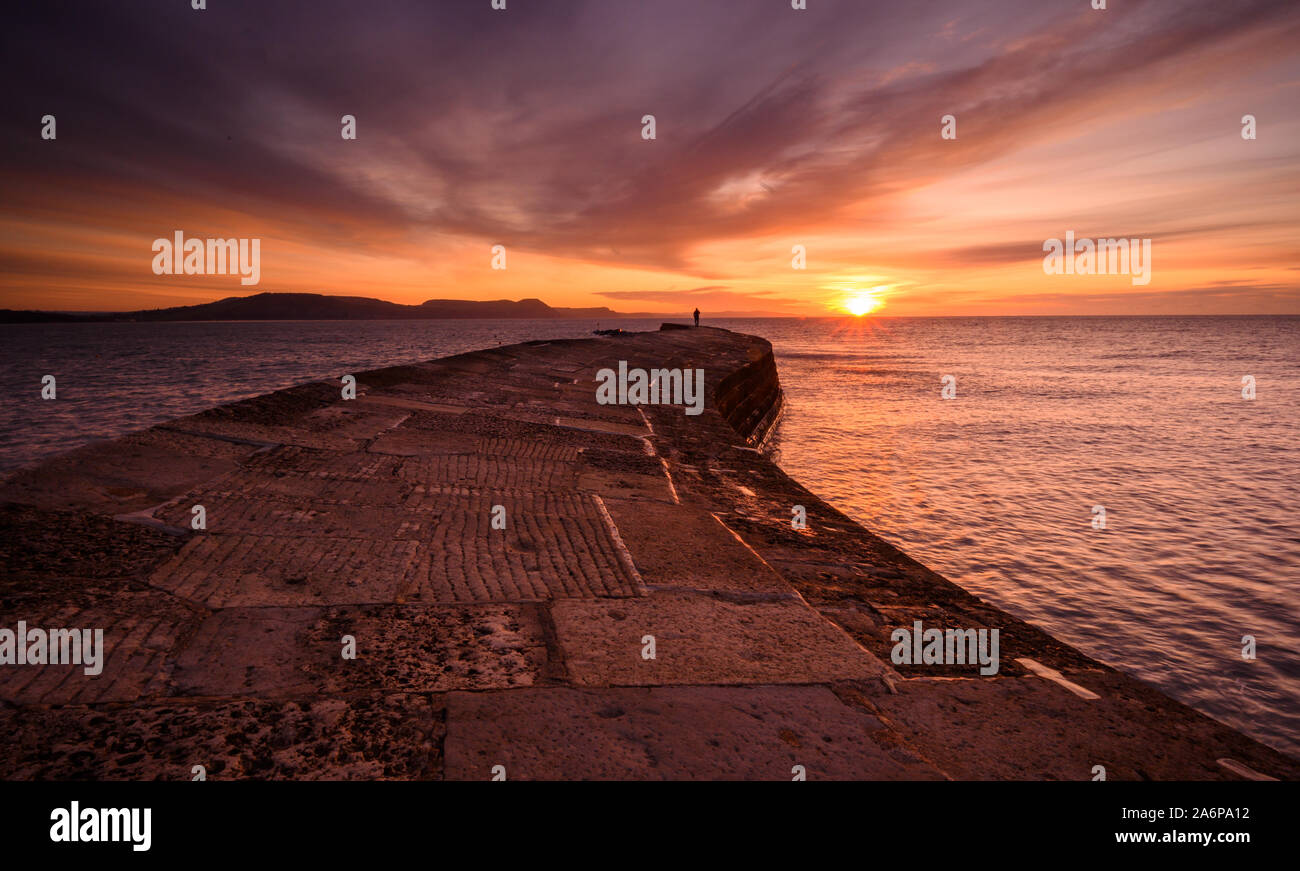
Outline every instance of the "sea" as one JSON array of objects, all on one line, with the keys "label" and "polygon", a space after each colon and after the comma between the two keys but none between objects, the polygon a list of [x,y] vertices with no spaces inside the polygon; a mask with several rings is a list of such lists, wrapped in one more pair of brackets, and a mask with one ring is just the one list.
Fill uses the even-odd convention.
[{"label": "sea", "polygon": [[[786,471],[843,512],[963,587],[1099,659],[1276,748],[1300,757],[1300,316],[868,318],[736,319],[704,322],[762,336],[773,343],[787,404],[769,450]],[[0,325],[0,473],[79,446],[233,400],[312,380],[528,340],[588,336],[598,324],[588,320],[145,323]],[[603,320],[602,328],[657,329],[661,320]],[[39,398],[45,375],[54,375],[57,401]]]}]

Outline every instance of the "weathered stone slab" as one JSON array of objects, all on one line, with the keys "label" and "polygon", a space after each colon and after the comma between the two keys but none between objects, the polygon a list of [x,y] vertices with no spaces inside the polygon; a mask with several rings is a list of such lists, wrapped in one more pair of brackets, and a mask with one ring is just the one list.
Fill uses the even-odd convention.
[{"label": "weathered stone slab", "polygon": [[442,710],[439,702],[425,695],[395,694],[358,697],[280,701],[248,699],[164,702],[130,707],[99,708],[72,706],[49,709],[0,709],[0,769],[8,779],[107,780],[192,780],[194,765],[203,765],[207,779],[322,780],[435,779],[441,774]]},{"label": "weathered stone slab", "polygon": [[339,402],[308,414],[302,424],[309,431],[316,432],[325,431],[337,438],[368,440],[400,424],[409,417],[411,410],[373,405],[363,406],[354,401],[340,400]]},{"label": "weathered stone slab", "polygon": [[367,448],[371,453],[396,457],[411,457],[453,454],[472,454],[475,450],[475,440],[456,433],[441,433],[425,430],[405,429],[400,427],[387,432],[373,440]]},{"label": "weathered stone slab", "polygon": [[182,538],[143,526],[84,511],[53,511],[12,504],[0,504],[0,596],[18,595],[83,587],[86,581],[93,581],[96,586],[120,587],[132,580],[144,580],[153,569],[173,556],[184,543]]},{"label": "weathered stone slab", "polygon": [[480,439],[498,439],[514,441],[539,441],[576,448],[596,447],[610,450],[643,453],[648,449],[643,436],[558,426],[554,424],[554,416],[548,415],[545,422],[524,420],[513,414],[476,410],[465,414],[453,415],[419,411],[415,412],[400,426],[385,434],[386,438],[408,433],[456,433]]},{"label": "weathered stone slab", "polygon": [[[557,601],[551,606],[557,633],[573,682],[586,686],[769,683],[810,683],[871,677],[884,671],[883,664],[801,602],[788,600],[735,602],[704,595],[659,593],[646,598],[621,601]],[[656,659],[643,659],[644,636],[654,636]]]},{"label": "weathered stone slab", "polygon": [[552,417],[555,425],[570,429],[587,430],[595,432],[626,435],[639,438],[649,435],[649,429],[642,423],[628,423],[616,422],[586,417]]},{"label": "weathered stone slab", "polygon": [[344,452],[364,450],[369,435],[349,435],[346,429],[336,431],[324,430],[310,430],[290,425],[268,425],[244,423],[238,421],[184,419],[178,423],[188,432],[254,443],[291,445],[309,448]]},{"label": "weathered stone slab", "polygon": [[257,447],[176,432],[160,427],[104,443],[93,443],[47,460],[37,466],[17,471],[5,481],[4,499],[52,509],[78,508],[109,514],[128,513],[156,505],[197,484],[235,468],[236,462]]},{"label": "weathered stone slab", "polygon": [[152,574],[150,584],[211,608],[272,605],[321,605],[396,601],[403,591],[417,585],[424,561],[419,558],[419,545],[412,540],[378,541],[359,539],[287,538],[256,535],[200,535],[191,540],[179,554]]},{"label": "weathered stone slab", "polygon": [[582,490],[596,493],[605,498],[628,500],[650,500],[668,503],[673,503],[673,493],[667,477],[662,474],[656,476],[606,471],[584,471],[577,479],[576,486]]},{"label": "weathered stone slab", "polygon": [[447,697],[445,779],[489,780],[494,766],[504,765],[507,780],[631,779],[642,780],[793,779],[795,766],[802,766],[808,780],[942,779],[941,773],[897,744],[878,719],[847,707],[825,688],[756,686],[578,690],[563,688],[541,688],[483,693],[454,693]]},{"label": "weathered stone slab", "polygon": [[550,442],[538,439],[523,439],[503,437],[485,437],[477,441],[477,450],[483,454],[504,456],[521,459],[531,459],[570,463],[577,461],[582,454],[582,446]]},{"label": "weathered stone slab", "polygon": [[[491,496],[441,492],[424,494],[410,504],[415,510],[433,512],[439,519],[425,548],[428,558],[428,578],[411,594],[412,601],[441,602],[534,601],[561,597],[632,596],[639,594],[638,582],[622,555],[608,524],[590,495],[519,492],[515,491]],[[492,529],[492,505],[505,507],[506,529]]]},{"label": "weathered stone slab", "polygon": [[380,406],[410,410],[419,410],[453,414],[462,413],[470,408],[470,406],[456,405],[429,402],[398,395],[371,393],[364,396],[359,396],[356,401],[360,407],[365,408]]},{"label": "weathered stone slab", "polygon": [[363,451],[348,452],[307,448],[291,445],[282,445],[270,449],[259,451],[244,460],[241,465],[250,472],[278,477],[294,474],[311,478],[380,481],[388,480],[396,475],[401,461],[396,458]]},{"label": "weathered stone slab", "polygon": [[108,593],[21,596],[4,602],[0,625],[16,632],[18,620],[25,621],[27,629],[92,630],[103,630],[99,674],[87,674],[84,653],[81,664],[0,664],[0,700],[25,705],[56,705],[80,703],[129,702],[152,696],[164,696],[168,690],[168,656],[198,619],[201,613],[168,596],[150,590],[121,590]]},{"label": "weathered stone slab", "polygon": [[229,608],[212,614],[203,621],[176,656],[171,669],[173,694],[181,696],[251,696],[284,697],[307,696],[320,691],[322,682],[308,670],[310,665],[324,663],[331,652],[337,656],[341,646],[332,651],[305,649],[304,638],[311,626],[323,617],[326,609],[303,607],[270,607],[266,608]]},{"label": "weathered stone slab", "polygon": [[671,504],[610,498],[604,501],[647,587],[668,590],[717,590],[792,597],[791,588],[710,515],[704,507],[694,504]]},{"label": "weathered stone slab", "polygon": [[362,477],[340,476],[321,476],[283,472],[275,474],[253,469],[239,469],[208,482],[185,496],[183,501],[196,502],[205,494],[243,498],[282,499],[348,505],[398,506],[410,492],[412,485],[393,473],[383,476]]},{"label": "weathered stone slab", "polygon": [[517,489],[522,490],[556,490],[568,492],[575,489],[578,477],[576,464],[528,457],[514,458],[486,453],[472,454],[440,455],[403,458],[399,473],[403,479],[417,484],[417,493],[421,487],[435,489],[440,486],[454,486],[485,490]]},{"label": "weathered stone slab", "polygon": [[426,539],[436,518],[416,514],[401,508],[320,503],[304,498],[278,498],[254,499],[222,493],[196,492],[153,513],[155,518],[171,526],[190,529],[194,506],[203,506],[207,535],[243,534],[336,539],[352,538],[381,540],[404,539]]},{"label": "weathered stone slab", "polygon": [[[472,606],[361,606],[334,608],[269,608],[227,609],[205,619],[176,660],[172,673],[175,692],[180,695],[273,697],[365,691],[441,692],[454,689],[503,688],[532,685],[547,660],[546,644],[536,606],[476,605]],[[355,642],[355,659],[343,659],[343,636],[352,636]]]},{"label": "weathered stone slab", "polygon": [[363,450],[366,441],[406,419],[412,412],[406,409],[378,406],[361,407],[341,397],[342,383],[316,382],[269,394],[255,397],[177,420],[174,425],[179,429],[229,438],[343,451]]}]

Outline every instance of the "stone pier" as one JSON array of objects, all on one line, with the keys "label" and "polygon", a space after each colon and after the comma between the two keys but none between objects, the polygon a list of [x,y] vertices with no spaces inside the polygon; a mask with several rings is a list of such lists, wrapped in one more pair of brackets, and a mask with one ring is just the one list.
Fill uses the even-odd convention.
[{"label": "stone pier", "polygon": [[[1297,778],[1298,764],[972,596],[849,520],[783,473],[760,450],[782,407],[771,345],[757,337],[704,328],[517,345],[356,374],[357,397],[343,400],[339,380],[311,383],[196,414],[23,468],[4,482],[0,510],[0,627],[103,628],[107,651],[101,675],[73,666],[0,665],[0,777],[8,779],[191,779],[200,765],[208,779],[793,779],[1092,779],[1099,764],[1110,780]],[[976,666],[894,666],[890,631],[920,620],[928,626],[999,629],[999,674],[981,677]],[[595,373],[622,360],[631,368],[704,368],[708,405],[699,417],[674,406],[599,405]],[[791,528],[795,505],[806,507],[807,529]],[[191,528],[200,505],[207,529]]]}]

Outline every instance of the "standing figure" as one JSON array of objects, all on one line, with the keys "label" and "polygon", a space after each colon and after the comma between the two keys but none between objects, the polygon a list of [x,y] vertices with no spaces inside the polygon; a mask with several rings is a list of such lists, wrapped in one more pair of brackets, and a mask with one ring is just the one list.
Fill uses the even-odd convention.
[{"label": "standing figure", "polygon": [[700,317],[700,312],[698,306],[694,311],[694,322],[696,327],[700,326],[699,325]]}]

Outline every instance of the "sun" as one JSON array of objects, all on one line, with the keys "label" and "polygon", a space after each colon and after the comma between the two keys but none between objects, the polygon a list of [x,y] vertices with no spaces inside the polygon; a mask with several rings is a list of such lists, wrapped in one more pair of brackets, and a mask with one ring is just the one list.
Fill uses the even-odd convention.
[{"label": "sun", "polygon": [[860,317],[875,311],[880,308],[883,302],[876,294],[877,288],[858,292],[844,300],[842,304],[845,310],[856,317]]}]

